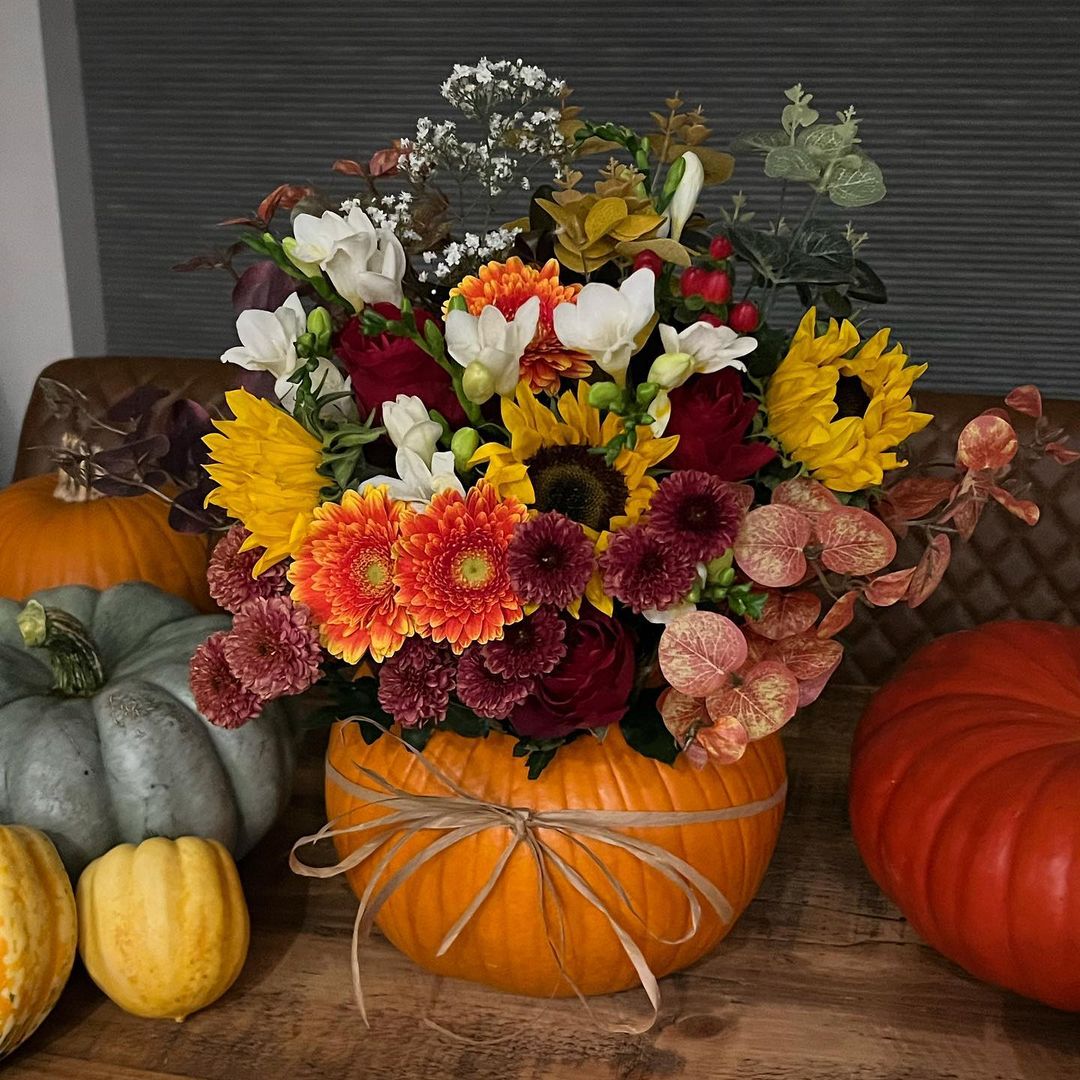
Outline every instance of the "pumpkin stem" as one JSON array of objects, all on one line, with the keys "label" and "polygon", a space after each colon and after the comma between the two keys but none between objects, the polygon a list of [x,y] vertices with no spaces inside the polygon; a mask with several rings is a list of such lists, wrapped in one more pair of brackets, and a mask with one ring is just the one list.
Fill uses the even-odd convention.
[{"label": "pumpkin stem", "polygon": [[29,648],[45,648],[54,677],[54,691],[66,697],[91,697],[104,685],[105,677],[100,656],[84,625],[76,618],[63,610],[44,607],[38,600],[29,600],[17,617],[17,624],[24,643]]}]

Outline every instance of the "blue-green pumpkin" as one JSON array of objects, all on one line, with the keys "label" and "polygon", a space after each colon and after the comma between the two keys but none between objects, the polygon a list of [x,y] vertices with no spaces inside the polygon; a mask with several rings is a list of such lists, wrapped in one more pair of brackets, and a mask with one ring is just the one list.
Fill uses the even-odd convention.
[{"label": "blue-green pumpkin", "polygon": [[282,707],[270,702],[259,717],[235,731],[216,728],[198,713],[189,685],[188,664],[197,647],[214,632],[230,627],[229,616],[197,614],[189,603],[147,584],[131,582],[100,591],[83,586],[63,586],[34,594],[27,605],[0,599],[0,822],[32,825],[50,835],[71,875],[118,843],[188,835],[217,839],[239,858],[263,836],[287,802],[295,761],[294,738]]}]

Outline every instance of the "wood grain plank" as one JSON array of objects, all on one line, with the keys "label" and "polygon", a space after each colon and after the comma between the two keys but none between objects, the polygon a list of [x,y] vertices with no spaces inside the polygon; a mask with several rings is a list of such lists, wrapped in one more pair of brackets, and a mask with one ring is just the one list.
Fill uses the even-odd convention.
[{"label": "wood grain plank", "polygon": [[[789,808],[775,858],[758,898],[717,952],[689,971],[663,980],[663,1012],[655,1030],[639,1038],[608,1034],[602,1024],[617,1014],[645,1012],[645,995],[632,992],[593,1002],[594,1020],[575,1001],[538,1002],[425,975],[378,937],[367,945],[363,965],[372,1028],[365,1028],[351,999],[347,957],[355,903],[343,883],[295,878],[284,864],[291,838],[320,825],[319,766],[313,756],[303,770],[289,815],[242,868],[254,924],[251,956],[236,986],[218,1005],[179,1024],[131,1018],[102,997],[80,969],[48,1022],[8,1064],[5,1076],[133,1080],[173,1077],[225,1080],[332,1077],[397,1080],[426,1077],[474,1080],[640,1080],[672,1077],[771,1080],[1056,1080],[1080,1076],[1080,1026],[1075,1018],[976,982],[924,945],[866,875],[851,839],[846,818],[847,755],[852,730],[867,693],[834,688],[785,734],[792,776]],[[425,1015],[453,1029],[455,1038],[425,1027]]]}]

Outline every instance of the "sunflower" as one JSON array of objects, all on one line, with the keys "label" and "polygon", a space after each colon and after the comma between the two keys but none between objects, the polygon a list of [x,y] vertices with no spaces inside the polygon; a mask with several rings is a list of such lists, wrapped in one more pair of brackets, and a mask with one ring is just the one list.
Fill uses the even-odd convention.
[{"label": "sunflower", "polygon": [[[602,421],[599,411],[588,403],[590,385],[580,382],[575,393],[567,390],[557,401],[557,413],[543,405],[524,383],[519,385],[515,401],[502,400],[502,420],[512,439],[509,446],[491,442],[480,447],[471,460],[472,465],[487,463],[485,478],[504,497],[513,497],[539,512],[556,511],[579,523],[599,553],[606,549],[611,532],[636,523],[648,506],[658,484],[647,472],[674,451],[678,437],[655,438],[648,427],[638,427],[636,446],[622,450],[610,465],[594,449],[606,445],[621,429],[621,418],[609,413]],[[610,615],[613,609],[611,599],[604,593],[599,571],[595,571],[586,589],[586,597],[600,610]]]},{"label": "sunflower", "polygon": [[239,550],[265,549],[252,569],[254,577],[296,552],[320,501],[320,492],[326,481],[316,472],[322,461],[322,444],[284,411],[240,388],[226,393],[226,403],[236,419],[213,421],[218,433],[203,438],[212,458],[205,469],[217,486],[207,497],[206,504],[219,506],[242,523],[249,533]]},{"label": "sunflower", "polygon": [[898,344],[886,352],[890,330],[881,330],[861,346],[858,331],[846,320],[840,325],[831,319],[824,335],[815,335],[816,311],[812,308],[804,316],[786,355],[769,381],[764,401],[768,417],[768,427],[791,459],[806,466],[810,475],[831,489],[849,493],[880,484],[885,472],[906,465],[894,452],[903,441],[929,424],[933,416],[914,411],[910,392],[912,384],[926,369],[927,365],[905,366],[908,357]]},{"label": "sunflower", "polygon": [[515,255],[504,263],[492,262],[480,267],[477,276],[468,276],[450,291],[450,296],[463,296],[470,314],[477,315],[487,306],[495,305],[508,320],[521,305],[534,296],[540,299],[540,313],[535,334],[520,359],[520,377],[534,391],[558,392],[561,378],[583,378],[591,373],[591,363],[587,354],[565,347],[554,333],[552,315],[555,307],[563,303],[575,303],[582,285],[559,283],[559,262],[552,258],[540,269],[526,265]]}]

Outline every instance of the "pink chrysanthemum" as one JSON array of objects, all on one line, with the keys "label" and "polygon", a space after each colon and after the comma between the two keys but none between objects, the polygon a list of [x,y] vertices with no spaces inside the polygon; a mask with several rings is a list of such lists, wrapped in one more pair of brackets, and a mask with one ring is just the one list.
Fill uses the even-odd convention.
[{"label": "pink chrysanthemum", "polygon": [[264,700],[304,692],[319,678],[321,656],[318,631],[306,606],[294,604],[288,597],[257,597],[249,601],[234,618],[233,628],[223,642],[224,654],[231,670],[240,683]]},{"label": "pink chrysanthemum", "polygon": [[595,569],[594,541],[589,538],[578,523],[555,510],[535,516],[517,527],[508,548],[507,565],[511,583],[517,594],[528,604],[548,604],[561,608],[580,598]]},{"label": "pink chrysanthemum", "polygon": [[567,653],[564,641],[566,630],[565,622],[551,609],[542,607],[524,620],[506,628],[502,638],[479,647],[479,652],[487,668],[491,673],[511,679],[525,679],[545,674],[553,670]]},{"label": "pink chrysanthemum", "polygon": [[682,600],[691,591],[696,573],[696,560],[689,552],[664,540],[649,527],[636,525],[613,534],[607,550],[601,555],[600,564],[605,592],[628,605],[636,614],[646,610],[662,610]]},{"label": "pink chrysanthemum", "polygon": [[384,661],[379,668],[378,700],[381,706],[403,727],[416,727],[428,722],[438,722],[444,719],[454,685],[455,664],[448,648],[416,636],[406,639],[399,651]]},{"label": "pink chrysanthemum", "polygon": [[205,718],[215,725],[224,728],[238,728],[261,712],[262,700],[235,678],[225,656],[224,644],[229,632],[221,631],[210,636],[196,651],[191,661],[189,679],[196,706]]},{"label": "pink chrysanthemum", "polygon": [[466,651],[459,660],[457,670],[457,696],[463,705],[475,712],[480,716],[493,719],[506,719],[515,707],[525,700],[533,686],[533,679],[512,679],[493,673],[486,665],[479,648],[475,647]]},{"label": "pink chrysanthemum", "polygon": [[268,568],[257,578],[253,577],[254,566],[266,550],[260,547],[241,552],[241,545],[252,535],[241,525],[235,524],[215,546],[207,570],[207,579],[211,597],[224,609],[235,614],[251,599],[281,595],[287,588],[286,563],[280,562]]},{"label": "pink chrysanthemum", "polygon": [[685,470],[672,473],[662,480],[649,505],[649,526],[662,541],[679,546],[697,561],[706,561],[721,554],[732,546],[740,526],[742,511],[738,500],[718,478],[702,471]]}]

